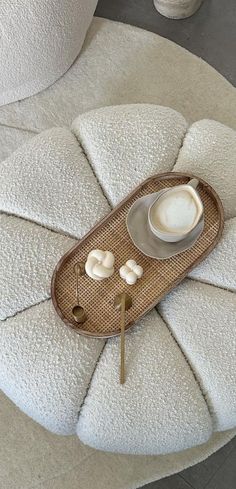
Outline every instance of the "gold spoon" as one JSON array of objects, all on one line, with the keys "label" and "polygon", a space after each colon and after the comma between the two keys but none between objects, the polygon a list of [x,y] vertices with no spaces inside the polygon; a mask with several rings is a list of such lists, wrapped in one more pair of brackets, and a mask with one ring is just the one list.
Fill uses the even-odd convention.
[{"label": "gold spoon", "polygon": [[76,298],[77,304],[73,307],[72,312],[75,321],[80,324],[85,322],[87,318],[86,314],[82,306],[79,305],[79,300],[78,285],[79,277],[85,274],[85,267],[83,262],[79,262],[75,265],[74,269],[76,276]]},{"label": "gold spoon", "polygon": [[120,340],[120,384],[124,384],[125,382],[125,311],[127,311],[132,305],[132,298],[125,292],[121,292],[123,293],[119,294],[115,297],[114,304],[115,308],[120,311],[120,327],[121,331]]}]

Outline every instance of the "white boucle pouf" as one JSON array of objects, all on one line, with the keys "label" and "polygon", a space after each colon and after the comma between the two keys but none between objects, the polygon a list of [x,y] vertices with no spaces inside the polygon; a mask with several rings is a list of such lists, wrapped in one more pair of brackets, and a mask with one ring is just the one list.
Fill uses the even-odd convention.
[{"label": "white boucle pouf", "polygon": [[90,110],[106,106],[122,104],[147,103],[162,105],[173,108],[182,114],[189,123],[203,119],[214,119],[236,130],[235,108],[236,104],[236,89],[219,73],[202,59],[197,57],[185,49],[169,40],[155,34],[136,27],[95,17],[88,31],[82,50],[68,71],[49,88],[24,100],[0,107],[0,160],[2,147],[5,143],[5,127],[12,128],[12,142],[14,141],[16,128],[39,132],[54,126],[71,126],[72,121],[79,115]]},{"label": "white boucle pouf", "polygon": [[4,0],[0,5],[0,18],[1,24],[0,47],[0,106],[28,97],[39,92],[53,83],[68,70],[80,51],[88,28],[97,4],[97,0],[32,0],[28,2],[24,0]]},{"label": "white boucle pouf", "polygon": [[[104,108],[86,113],[74,120],[71,130],[63,128],[50,129],[33,138],[2,163],[0,168],[1,254],[0,286],[2,295],[1,312],[4,327],[0,329],[0,387],[25,412],[51,431],[61,434],[77,433],[83,442],[101,450],[131,454],[154,455],[185,451],[214,439],[214,432],[233,429],[236,425],[235,412],[236,387],[234,378],[235,362],[235,322],[236,305],[234,269],[236,260],[234,226],[236,216],[235,195],[235,181],[232,177],[236,152],[236,133],[215,121],[200,121],[189,127],[182,115],[169,108],[146,104]],[[59,255],[63,253],[132,188],[149,175],[160,172],[180,169],[198,174],[206,178],[217,189],[225,207],[227,220],[224,235],[218,247],[191,275],[154,310],[136,325],[127,336],[127,380],[125,386],[119,386],[119,338],[106,341],[82,338],[65,326],[53,310],[50,298],[50,277]],[[227,162],[227,171],[221,180],[223,162]],[[230,256],[226,258],[230,246]]]}]

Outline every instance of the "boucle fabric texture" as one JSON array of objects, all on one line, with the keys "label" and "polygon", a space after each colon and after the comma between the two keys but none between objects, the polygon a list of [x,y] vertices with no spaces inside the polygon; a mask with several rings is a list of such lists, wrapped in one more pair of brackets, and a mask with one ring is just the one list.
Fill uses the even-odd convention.
[{"label": "boucle fabric texture", "polygon": [[[169,294],[167,298],[160,304],[159,310],[167,323],[174,337],[184,353],[190,364],[205,396],[213,421],[214,430],[223,431],[235,427],[236,423],[236,387],[235,376],[236,354],[235,322],[236,304],[236,295],[228,291],[193,281],[185,280],[176,290]],[[186,304],[191,305],[186,311]]]},{"label": "boucle fabric texture", "polygon": [[221,433],[215,433],[207,443],[181,452],[164,455],[151,456],[114,454],[94,449],[82,443],[77,436],[60,436],[50,433],[19,410],[4,394],[0,393],[1,410],[0,423],[0,432],[4,443],[0,443],[0,470],[3,489],[27,489],[31,488],[44,489],[90,489],[96,487],[96,489],[135,489],[154,480],[160,479],[202,461],[224,444],[229,442],[225,450],[228,455],[234,446],[234,441],[230,441],[236,432],[229,431]]},{"label": "boucle fabric texture", "polygon": [[[118,381],[119,359],[119,339],[108,340],[103,351],[104,341],[81,338],[63,324],[54,311],[48,296],[50,271],[60,252],[74,242],[72,237],[79,238],[130,189],[136,161],[138,170],[135,183],[141,179],[141,159],[144,178],[149,174],[179,168],[186,150],[191,158],[188,137],[191,132],[182,116],[169,108],[133,105],[128,108],[115,107],[89,113],[73,123],[74,135],[69,129],[61,128],[51,129],[32,139],[0,165],[1,184],[0,207],[3,217],[4,261],[11,262],[16,254],[14,271],[9,282],[9,295],[22,286],[22,297],[10,304],[7,289],[3,303],[4,327],[0,329],[0,384],[5,393],[24,411],[47,428],[57,433],[72,433],[76,430],[83,441],[96,448],[124,453],[155,454],[180,451],[205,442],[210,438],[213,430],[225,430],[235,426],[235,384],[234,380],[235,360],[233,319],[236,310],[235,293],[221,289],[229,284],[233,292],[235,283],[229,269],[221,281],[220,266],[224,267],[224,250],[228,242],[232,243],[231,225],[236,214],[224,187],[230,185],[229,194],[235,196],[235,181],[224,178],[220,192],[231,218],[223,238],[215,253],[196,270],[207,283],[202,285],[200,276],[187,281],[160,304],[159,311],[162,317],[154,311],[131,330],[127,337],[127,383],[120,387]],[[226,144],[230,151],[226,153],[228,169],[232,174],[235,133],[224,128],[222,137],[219,124],[208,122],[212,141],[222,141],[217,145],[218,157],[215,163],[208,144],[209,159],[217,183]],[[21,267],[14,243],[8,244],[15,232],[18,237],[22,260]],[[220,262],[216,285],[211,270],[217,253]],[[40,288],[33,277],[40,267],[44,268]],[[100,151],[97,159],[93,141],[108,148]],[[132,150],[132,156],[129,161],[130,177],[126,170],[127,152]],[[40,240],[48,242],[48,247],[42,247],[42,256],[36,264],[41,247]],[[150,158],[145,158],[147,144],[149,140]],[[3,278],[4,287],[8,288],[8,278]],[[124,153],[118,151],[119,146],[126,148]],[[25,222],[20,233],[20,221]],[[108,164],[109,158],[113,163],[113,169]],[[195,171],[194,164],[192,169],[188,166],[187,171]],[[41,263],[48,259],[47,267]],[[200,137],[196,134],[196,146]],[[212,154],[216,147],[212,143]],[[87,130],[81,135],[82,128]],[[35,242],[33,236],[36,227]],[[126,117],[127,131],[124,123]]]},{"label": "boucle fabric texture", "polygon": [[7,104],[34,94],[54,83],[60,76],[66,72],[79,53],[96,6],[98,0],[32,0],[28,2],[21,0],[14,2],[10,0],[4,0],[0,5],[1,32],[2,31],[0,47],[0,105]]},{"label": "boucle fabric texture", "polygon": [[236,292],[236,248],[235,244],[236,228],[236,218],[233,218],[226,221],[224,226],[223,235],[218,245],[204,261],[197,267],[190,272],[189,276],[203,282],[211,284]]},{"label": "boucle fabric texture", "polygon": [[0,340],[1,361],[0,378],[0,384],[3,391],[27,414],[35,419],[50,431],[67,435],[75,432],[80,407],[86,394],[86,390],[103,345],[103,341],[79,336],[73,331],[68,329],[57,316],[50,300],[29,308],[4,322],[1,329]]},{"label": "boucle fabric texture", "polygon": [[25,219],[36,222],[48,228],[80,238],[94,225],[96,221],[109,211],[109,207],[85,156],[76,139],[67,128],[54,128],[39,135],[32,139],[25,145],[18,150],[8,159],[1,163],[0,184],[1,191],[0,196],[0,206],[1,210],[11,214],[15,214]]},{"label": "boucle fabric texture", "polygon": [[[146,178],[158,172],[171,171],[173,164],[177,157],[187,128],[186,122],[182,115],[168,108],[146,104],[134,105],[130,104],[114,107],[108,107],[83,114],[73,122],[72,129],[79,140],[109,201],[114,205],[124,198],[127,194]],[[117,186],[117,169],[121,176]]]},{"label": "boucle fabric texture", "polygon": [[36,132],[20,129],[14,127],[2,126],[0,124],[0,162],[4,160],[9,156],[17,149],[27,141],[34,136],[38,133]]},{"label": "boucle fabric texture", "polygon": [[223,204],[226,218],[232,217],[236,217],[236,205],[235,176],[236,166],[235,162],[236,146],[236,132],[229,128],[222,125],[215,121],[203,120],[192,125],[186,137],[175,167],[175,171],[190,171],[203,178],[213,186],[220,196]]},{"label": "boucle fabric texture", "polygon": [[[236,102],[236,89],[222,76],[204,61],[176,44],[153,33],[135,27],[104,19],[94,18],[90,27],[80,54],[67,72],[50,87],[42,92],[27,99],[0,108],[0,123],[27,129],[35,130],[39,132],[51,127],[65,125],[69,127],[74,119],[79,115],[89,110],[110,105],[141,103],[149,103],[170,107],[181,113],[189,123],[202,119],[214,119],[236,130],[235,106]],[[79,32],[76,20],[76,31]]]},{"label": "boucle fabric texture", "polygon": [[136,454],[163,454],[178,451],[206,442],[212,434],[212,423],[208,408],[192,372],[179,348],[165,324],[155,310],[151,312],[133,328],[131,334],[126,334],[126,364],[127,376],[125,388],[119,384],[119,339],[115,338],[107,343],[92,379],[88,395],[85,400],[78,422],[77,431],[79,438],[86,443],[102,450]]},{"label": "boucle fabric texture", "polygon": [[0,307],[0,318],[5,319],[30,306],[38,303],[50,297],[50,282],[53,271],[57,263],[62,255],[71,248],[76,241],[70,238],[60,235],[45,228],[23,219],[0,214],[0,242],[1,256],[0,279],[1,300]]}]

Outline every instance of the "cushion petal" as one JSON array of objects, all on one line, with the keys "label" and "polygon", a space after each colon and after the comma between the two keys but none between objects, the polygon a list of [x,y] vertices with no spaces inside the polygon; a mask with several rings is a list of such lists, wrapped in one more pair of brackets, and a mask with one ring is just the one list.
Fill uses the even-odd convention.
[{"label": "cushion petal", "polygon": [[205,395],[214,421],[214,430],[222,431],[235,427],[236,423],[236,385],[235,381],[236,351],[235,319],[236,315],[236,294],[191,280],[187,280],[177,288],[160,304],[159,309],[164,318],[168,323],[174,336],[190,363]]},{"label": "cushion petal", "polygon": [[223,235],[218,245],[202,263],[190,272],[189,276],[198,280],[222,287],[230,290],[236,292],[236,218],[226,221],[225,223]]},{"label": "cushion petal", "polygon": [[186,131],[187,124],[182,115],[169,108],[146,104],[132,104],[112,107],[107,107],[80,115],[73,123],[72,129],[82,145],[104,191],[111,203],[115,204],[123,198],[140,183],[146,178],[155,173],[169,171],[173,168],[175,162]]},{"label": "cushion petal", "polygon": [[97,340],[80,336],[68,327],[58,318],[50,301],[46,301],[23,312],[13,318],[7,319],[0,327],[0,382],[2,390],[11,398],[16,405],[35,420],[51,431],[60,434],[74,434],[79,410],[84,398],[99,355],[104,344],[103,340]]},{"label": "cushion petal", "polygon": [[0,165],[0,184],[1,188],[0,199],[0,210],[34,221],[51,229],[63,232],[80,238],[101,218],[110,210],[105,198],[77,140],[69,130],[64,128],[56,128],[44,132],[32,139],[20,148]]},{"label": "cushion petal", "polygon": [[124,453],[141,454],[157,454],[183,450],[192,446],[203,443],[210,437],[212,428],[208,408],[193,374],[184,357],[164,323],[156,311],[152,311],[136,326],[132,330],[130,334],[126,334],[126,381],[124,385],[119,384],[120,342],[117,338],[108,341],[96,369],[78,421],[77,432],[83,442],[98,449]]},{"label": "cushion petal", "polygon": [[203,120],[193,124],[190,128],[185,138],[175,166],[173,171],[189,171],[201,177],[214,187],[222,200],[225,212],[227,218],[236,217],[236,180],[235,176],[236,172],[236,131],[225,126],[216,121],[208,120]]},{"label": "cushion petal", "polygon": [[50,286],[52,273],[60,257],[74,245],[76,241],[65,236],[60,235],[45,228],[28,221],[12,216],[0,214],[0,260],[1,264],[0,271],[0,288],[1,292],[0,311],[0,319],[4,319],[15,314],[20,311],[50,297]]}]

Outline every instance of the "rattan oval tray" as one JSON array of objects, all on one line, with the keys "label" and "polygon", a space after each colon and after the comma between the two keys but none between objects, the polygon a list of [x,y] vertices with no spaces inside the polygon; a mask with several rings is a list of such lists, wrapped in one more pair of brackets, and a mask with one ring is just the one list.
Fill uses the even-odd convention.
[{"label": "rattan oval tray", "polygon": [[[223,207],[217,194],[208,183],[198,177],[199,181],[198,191],[201,197],[204,208],[204,229],[197,241],[191,248],[177,255],[165,260],[159,260],[147,257],[135,247],[129,236],[126,226],[127,214],[134,201],[143,196],[160,190],[166,187],[187,183],[194,175],[172,172],[153,176],[142,183],[130,194],[109,214],[92,229],[89,233],[61,258],[54,271],[51,289],[53,304],[58,314],[65,323],[81,334],[93,337],[108,337],[120,335],[119,322],[120,313],[114,307],[114,299],[117,294],[126,291],[132,298],[132,306],[126,313],[126,330],[142,316],[155,306],[171,289],[181,282],[188,272],[203,260],[212,250],[218,242],[222,234],[224,219]],[[109,250],[115,255],[115,272],[111,278],[98,282],[93,280],[86,275],[79,278],[79,291],[80,303],[86,312],[87,320],[82,324],[76,324],[72,314],[72,309],[76,302],[76,279],[74,268],[77,262],[85,262],[88,254],[91,250],[97,248]],[[130,258],[134,259],[144,270],[143,277],[132,286],[128,286],[120,277],[118,272],[120,267]]]}]

